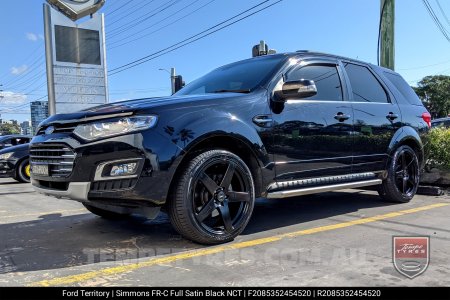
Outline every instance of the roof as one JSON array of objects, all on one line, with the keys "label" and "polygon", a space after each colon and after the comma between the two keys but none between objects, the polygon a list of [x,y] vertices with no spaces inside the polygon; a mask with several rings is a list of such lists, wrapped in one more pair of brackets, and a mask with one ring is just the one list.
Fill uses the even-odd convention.
[{"label": "roof", "polygon": [[274,56],[310,56],[308,55],[319,57],[335,58],[336,59],[349,61],[357,63],[369,65],[373,68],[375,68],[392,73],[398,73],[388,68],[387,68],[363,61],[343,56],[327,53],[315,51],[305,50],[299,50],[295,52],[290,52],[271,54],[262,56],[254,57],[253,58],[253,59]]}]

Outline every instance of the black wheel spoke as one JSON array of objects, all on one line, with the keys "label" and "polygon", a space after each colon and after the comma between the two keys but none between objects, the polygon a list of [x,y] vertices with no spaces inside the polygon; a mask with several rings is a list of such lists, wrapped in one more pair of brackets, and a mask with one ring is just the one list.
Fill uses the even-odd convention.
[{"label": "black wheel spoke", "polygon": [[231,184],[232,179],[234,174],[235,168],[234,164],[233,163],[229,163],[228,167],[225,173],[221,183],[220,186],[224,188],[225,190],[229,190],[228,189]]},{"label": "black wheel spoke", "polygon": [[219,187],[216,182],[212,179],[204,172],[202,172],[199,178],[200,180],[207,189],[213,196],[216,191],[217,191]]},{"label": "black wheel spoke", "polygon": [[216,208],[214,201],[214,199],[211,199],[204,205],[200,211],[196,216],[199,221],[201,222],[211,215],[212,213]]},{"label": "black wheel spoke", "polygon": [[395,172],[395,177],[398,179],[403,179],[403,171],[399,171]]},{"label": "black wheel spoke", "polygon": [[401,161],[402,169],[406,169],[406,164],[407,166],[406,161],[405,152],[402,152],[401,155]]},{"label": "black wheel spoke", "polygon": [[406,169],[410,170],[409,169],[412,164],[413,164],[414,160],[412,158],[411,161],[407,164]]},{"label": "black wheel spoke", "polygon": [[403,178],[402,184],[402,188],[403,194],[406,194],[407,190],[407,179],[405,178]]},{"label": "black wheel spoke", "polygon": [[228,205],[227,201],[225,201],[222,206],[219,207],[219,211],[223,221],[225,229],[227,232],[231,232],[234,228],[232,224],[232,222]]},{"label": "black wheel spoke", "polygon": [[249,192],[227,192],[229,202],[249,202],[251,197]]}]

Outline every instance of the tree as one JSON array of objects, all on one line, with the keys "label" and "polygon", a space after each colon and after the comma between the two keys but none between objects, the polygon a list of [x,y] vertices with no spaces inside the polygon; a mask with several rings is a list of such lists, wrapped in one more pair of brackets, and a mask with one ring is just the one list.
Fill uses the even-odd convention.
[{"label": "tree", "polygon": [[10,124],[6,123],[4,124],[0,124],[0,135],[18,134],[20,134],[20,129],[19,125],[15,124]]},{"label": "tree", "polygon": [[419,97],[430,112],[434,118],[443,117],[449,116],[450,110],[450,76],[442,75],[435,75],[433,76],[426,76],[418,83],[418,87],[413,88]]}]

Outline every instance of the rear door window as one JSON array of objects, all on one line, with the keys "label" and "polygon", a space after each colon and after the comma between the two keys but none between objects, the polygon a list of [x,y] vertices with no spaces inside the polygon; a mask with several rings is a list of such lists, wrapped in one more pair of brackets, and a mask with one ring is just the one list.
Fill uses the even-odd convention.
[{"label": "rear door window", "polygon": [[370,102],[387,103],[389,102],[388,97],[383,87],[372,73],[367,67],[362,66],[345,62],[344,63],[344,67],[350,82],[353,94],[353,102]]}]

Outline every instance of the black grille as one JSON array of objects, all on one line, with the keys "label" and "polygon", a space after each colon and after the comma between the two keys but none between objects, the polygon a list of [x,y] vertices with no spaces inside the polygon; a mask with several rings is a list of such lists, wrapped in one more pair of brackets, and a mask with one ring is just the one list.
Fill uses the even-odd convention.
[{"label": "black grille", "polygon": [[101,191],[109,191],[116,190],[127,189],[131,188],[136,185],[137,181],[136,177],[131,179],[107,180],[94,182],[91,186],[91,190],[92,192]]},{"label": "black grille", "polygon": [[48,165],[49,176],[54,177],[68,177],[72,173],[75,157],[75,153],[66,145],[49,144],[47,145],[32,146],[30,149],[30,161],[32,165]]},{"label": "black grille", "polygon": [[[60,124],[56,125],[51,125],[54,127],[54,131],[51,133],[71,133],[76,127],[77,126],[67,125],[63,125]],[[43,127],[38,130],[37,135],[41,135],[45,134],[45,130],[50,126],[45,126],[47,127]]]}]

